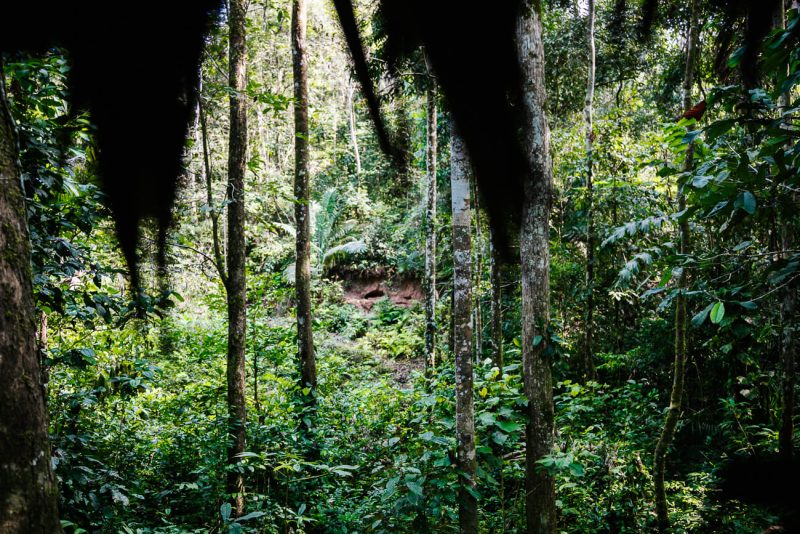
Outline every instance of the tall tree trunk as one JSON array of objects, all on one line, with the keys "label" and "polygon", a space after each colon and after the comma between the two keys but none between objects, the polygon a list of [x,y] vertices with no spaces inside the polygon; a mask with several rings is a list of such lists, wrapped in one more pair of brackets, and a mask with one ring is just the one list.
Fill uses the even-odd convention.
[{"label": "tall tree trunk", "polygon": [[298,353],[301,372],[301,388],[308,388],[309,393],[303,396],[309,406],[315,406],[315,389],[317,385],[316,365],[312,329],[310,247],[310,202],[308,132],[308,91],[306,37],[306,23],[307,17],[306,0],[294,0],[292,14],[292,28],[291,32],[294,82],[295,160],[294,183],[296,231],[296,288],[298,343]]},{"label": "tall tree trunk", "polygon": [[[794,428],[793,424],[795,397],[794,393],[795,381],[796,344],[794,338],[796,299],[796,288],[794,284],[790,284],[784,287],[780,311],[782,328],[781,343],[782,391],[782,410],[781,425],[779,431],[779,451],[781,458],[788,463],[793,459],[793,440]],[[787,256],[794,246],[794,230],[789,221],[782,221],[782,248]]]},{"label": "tall tree trunk", "polygon": [[503,344],[502,319],[501,300],[502,296],[501,277],[501,263],[496,241],[498,240],[492,225],[489,225],[490,271],[491,297],[490,311],[491,315],[491,340],[493,365],[499,368],[500,372],[498,378],[502,376],[504,363]]},{"label": "tall tree trunk", "polygon": [[[227,380],[227,395],[229,414],[229,425],[232,441],[228,448],[228,466],[241,462],[240,454],[245,452],[246,429],[245,380],[246,296],[245,261],[245,203],[244,188],[247,157],[246,88],[246,47],[245,36],[246,0],[230,0],[229,79],[232,90],[230,98],[230,119],[227,196],[229,201],[228,210],[227,283],[228,333]],[[237,469],[228,472],[227,491],[234,495],[234,508],[237,516],[244,512],[244,485],[243,476]]]},{"label": "tall tree trunk", "polygon": [[348,117],[350,136],[356,168],[357,180],[360,182],[362,171],[360,152],[357,135],[357,120],[355,110],[355,86],[351,79],[348,84],[347,89],[347,97]]},{"label": "tall tree trunk", "polygon": [[461,474],[458,495],[460,533],[478,533],[478,520],[477,501],[471,492],[475,487],[476,459],[473,398],[473,363],[471,309],[472,300],[471,254],[470,165],[463,140],[454,129],[451,121],[451,196],[452,218],[453,274],[453,347],[455,359],[456,430],[457,444],[457,463]]},{"label": "tall tree trunk", "polygon": [[208,214],[211,221],[211,225],[213,254],[213,262],[218,273],[224,285],[227,287],[227,274],[222,249],[220,243],[219,218],[220,213],[217,209],[214,204],[212,180],[213,175],[211,165],[208,138],[207,122],[202,101],[202,96],[200,92],[198,94],[198,112],[200,120],[200,126],[202,134],[202,147],[206,193],[206,200],[208,208]]},{"label": "tall tree trunk", "polygon": [[523,135],[531,173],[525,181],[520,246],[522,278],[522,356],[524,387],[528,402],[527,410],[529,419],[526,429],[526,520],[528,534],[550,534],[556,531],[555,493],[553,476],[539,469],[536,461],[552,453],[554,437],[554,411],[550,362],[546,352],[550,317],[549,290],[549,218],[552,199],[552,174],[549,150],[549,131],[544,109],[545,95],[544,53],[543,49],[540,2],[527,3],[518,20],[516,32],[517,45],[525,88],[523,97],[527,123]]},{"label": "tall tree trunk", "polygon": [[[678,295],[675,300],[675,328],[673,380],[669,406],[660,438],[655,449],[654,474],[655,498],[658,532],[667,532],[669,528],[668,505],[664,486],[666,454],[674,438],[676,427],[681,415],[681,407],[684,390],[685,371],[687,356],[686,332],[687,328],[687,309],[685,293],[689,284],[685,266],[678,279]],[[697,0],[691,0],[689,25],[687,35],[687,51],[683,89],[683,109],[692,108],[692,91],[699,33],[699,25],[697,9]],[[684,219],[679,224],[679,252],[683,258],[689,253],[690,240],[688,220]],[[689,172],[693,169],[693,143],[687,147],[684,163],[684,171]],[[686,210],[686,197],[679,185],[678,192],[678,212]]]},{"label": "tall tree trunk", "polygon": [[36,331],[31,272],[30,247],[14,126],[5,97],[5,81],[0,63],[0,252],[0,362],[0,479],[0,532],[12,534],[49,534],[61,531],[58,513],[58,489],[51,467],[51,456],[47,430],[48,422],[42,377],[35,339]]},{"label": "tall tree trunk", "polygon": [[427,169],[427,188],[426,223],[425,274],[423,284],[425,303],[425,356],[426,374],[430,375],[436,364],[436,296],[436,271],[437,237],[436,233],[437,205],[437,162],[438,152],[436,87],[432,78],[426,94],[427,102],[427,151],[426,155]]},{"label": "tall tree trunk", "polygon": [[589,59],[588,76],[585,109],[586,133],[586,209],[587,227],[586,244],[587,248],[586,263],[586,286],[585,335],[583,351],[583,372],[587,379],[596,379],[596,372],[593,356],[594,287],[595,237],[593,174],[593,143],[595,135],[593,131],[593,101],[595,86],[595,0],[588,0],[588,43]]},{"label": "tall tree trunk", "polygon": [[482,291],[483,259],[483,238],[481,212],[477,183],[473,176],[471,182],[474,211],[475,237],[473,249],[474,253],[473,286],[473,325],[474,353],[476,361],[480,361],[483,356],[483,341],[482,337],[483,331],[482,301],[481,303]]},{"label": "tall tree trunk", "polygon": [[[779,449],[780,457],[788,463],[793,459],[794,411],[794,404],[796,345],[794,337],[796,298],[796,287],[794,283],[790,283],[783,290],[780,309],[782,330],[781,341],[782,398],[781,423],[779,431]],[[786,215],[780,216],[781,246],[784,258],[788,256],[795,245],[795,229],[792,225],[791,217]],[[780,29],[786,29],[786,14],[783,0],[777,6],[775,17],[775,26]],[[779,98],[779,108],[782,113],[788,109],[790,102],[790,94],[782,93]],[[797,195],[793,192],[793,205],[797,203]],[[799,9],[793,5],[793,9]]]}]

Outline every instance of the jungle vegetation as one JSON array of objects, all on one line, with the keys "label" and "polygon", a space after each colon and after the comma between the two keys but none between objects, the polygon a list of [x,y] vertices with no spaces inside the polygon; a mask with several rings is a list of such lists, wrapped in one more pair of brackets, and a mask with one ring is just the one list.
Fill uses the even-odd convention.
[{"label": "jungle vegetation", "polygon": [[[747,43],[752,14],[714,0],[664,1],[644,32],[640,2],[597,0],[535,2],[520,15],[513,33],[526,88],[516,105],[527,172],[518,226],[507,226],[489,209],[466,146],[424,48],[395,59],[379,2],[358,1],[355,13],[384,120],[405,155],[404,162],[386,153],[331,1],[323,0],[229,0],[206,36],[172,224],[166,232],[147,222],[138,238],[138,277],[132,277],[100,179],[96,116],[70,107],[70,50],[5,51],[0,58],[0,502],[0,531],[12,533],[343,533],[448,532],[477,533],[798,532],[797,344],[800,267],[800,9],[796,2],[771,1],[768,32]],[[20,450],[35,456],[31,468],[13,460]],[[16,360],[23,353],[37,355],[29,368]]]}]

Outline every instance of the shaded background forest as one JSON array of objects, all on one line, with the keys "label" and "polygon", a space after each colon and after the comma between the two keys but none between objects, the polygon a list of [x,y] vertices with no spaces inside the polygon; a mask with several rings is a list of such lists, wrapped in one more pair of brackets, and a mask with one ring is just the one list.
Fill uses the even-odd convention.
[{"label": "shaded background forest", "polygon": [[[142,240],[144,293],[132,304],[126,270],[97,181],[91,116],[67,114],[69,55],[57,49],[38,56],[7,55],[4,66],[10,109],[18,125],[34,265],[34,285],[43,363],[48,375],[48,404],[63,523],[67,532],[417,532],[454,530],[457,520],[452,312],[453,270],[450,209],[450,130],[446,109],[436,97],[421,53],[393,76],[387,71],[382,28],[370,2],[359,6],[370,62],[389,123],[411,155],[408,169],[398,169],[381,153],[332,8],[322,0],[308,0],[308,45],[312,304],[319,384],[312,410],[298,381],[294,288],[295,239],[294,140],[290,1],[251,1],[247,10],[247,159],[245,181],[247,294],[246,361],[247,445],[240,465],[246,488],[246,515],[236,518],[227,502],[226,297],[216,254],[225,258],[229,120],[228,27],[224,13],[208,39],[201,72],[200,102],[186,145],[183,184],[167,246],[168,273],[156,267],[156,232]],[[636,3],[600,0],[597,5],[591,194],[586,179],[587,4],[562,1],[544,3],[543,25],[554,184],[550,239],[551,313],[548,353],[554,376],[556,447],[540,466],[555,477],[559,529],[568,532],[648,532],[656,525],[652,461],[672,389],[676,298],[685,295],[689,319],[683,411],[666,464],[671,523],[676,532],[758,532],[781,521],[782,509],[719,498],[719,477],[724,461],[739,454],[777,454],[786,403],[797,316],[792,305],[800,259],[795,241],[800,158],[796,126],[799,67],[797,9],[764,42],[759,83],[741,85],[741,22],[699,2],[699,44],[690,100],[708,105],[700,121],[680,119],[690,16],[688,4],[666,4],[647,39],[641,38]],[[500,263],[479,198],[473,191],[471,213],[476,474],[481,533],[524,530],[524,427],[519,266]],[[426,232],[437,235],[436,373],[426,372],[424,295]],[[426,208],[430,108],[438,114],[437,213],[432,224]],[[679,251],[679,226],[691,227],[691,249]],[[688,144],[693,143],[693,166],[684,166]]]}]

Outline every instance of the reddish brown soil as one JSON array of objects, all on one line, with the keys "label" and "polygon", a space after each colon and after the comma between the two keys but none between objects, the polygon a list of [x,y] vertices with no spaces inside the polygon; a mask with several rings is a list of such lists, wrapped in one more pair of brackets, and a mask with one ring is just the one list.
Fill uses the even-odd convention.
[{"label": "reddish brown soil", "polygon": [[369,276],[365,277],[349,277],[344,282],[344,301],[357,307],[366,312],[370,311],[376,302],[382,298],[387,298],[396,305],[404,307],[409,307],[423,300],[423,294],[420,281],[411,279],[394,281],[378,276]]}]

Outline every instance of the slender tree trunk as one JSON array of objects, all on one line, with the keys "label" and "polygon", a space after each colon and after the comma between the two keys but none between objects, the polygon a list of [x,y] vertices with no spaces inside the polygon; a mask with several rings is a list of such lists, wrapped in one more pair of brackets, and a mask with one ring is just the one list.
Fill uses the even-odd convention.
[{"label": "slender tree trunk", "polygon": [[[246,318],[245,237],[245,203],[244,189],[247,158],[246,87],[246,48],[245,35],[246,5],[245,0],[231,0],[229,19],[230,28],[229,47],[229,79],[232,90],[230,98],[230,126],[227,194],[229,202],[227,214],[228,226],[227,268],[228,332],[227,387],[230,432],[232,441],[228,449],[228,466],[239,463],[246,444],[245,363]],[[242,473],[236,469],[228,472],[227,491],[234,495],[234,507],[237,517],[244,512],[244,482]]]},{"label": "slender tree trunk", "polygon": [[480,207],[479,196],[476,181],[473,176],[471,181],[474,211],[475,237],[473,249],[474,253],[473,286],[473,322],[474,356],[476,361],[481,361],[483,354],[483,327],[482,304],[481,300],[482,294],[483,254],[483,242],[482,223],[480,213]]},{"label": "slender tree trunk", "polygon": [[347,96],[348,116],[350,135],[353,152],[356,168],[357,179],[360,181],[362,173],[362,168],[360,154],[360,150],[357,135],[357,122],[355,110],[355,103],[354,99],[355,95],[355,85],[350,81],[347,88]]},{"label": "slender tree trunk", "polygon": [[[678,284],[679,293],[675,300],[675,329],[673,383],[670,400],[661,435],[655,450],[654,467],[654,478],[657,525],[659,532],[667,532],[669,528],[668,506],[664,484],[666,465],[666,454],[674,438],[676,427],[680,418],[685,376],[687,353],[686,331],[687,327],[687,309],[685,293],[689,284],[685,266],[679,277]],[[687,36],[687,55],[683,85],[683,109],[690,109],[692,105],[691,93],[693,85],[699,30],[697,8],[697,0],[691,0],[689,26]],[[679,224],[679,247],[681,256],[685,257],[689,252],[690,240],[688,220],[684,219]],[[684,171],[689,172],[693,169],[693,145],[691,142],[687,148],[684,164]],[[680,186],[678,192],[678,212],[686,210],[686,198]]]},{"label": "slender tree trunk", "polygon": [[502,297],[501,276],[501,263],[496,243],[495,229],[489,224],[489,231],[491,295],[490,314],[491,312],[491,337],[493,365],[499,368],[500,374],[497,376],[501,378],[504,364],[501,302]]},{"label": "slender tree trunk", "polygon": [[198,96],[198,112],[200,119],[200,126],[202,134],[202,145],[207,204],[209,217],[211,221],[212,241],[214,264],[221,279],[224,285],[227,286],[227,276],[223,254],[220,242],[219,219],[219,212],[214,204],[212,181],[212,172],[208,140],[207,122],[200,94]]},{"label": "slender tree trunk", "polygon": [[[794,428],[793,424],[795,397],[794,393],[795,385],[795,376],[796,346],[793,333],[795,325],[796,291],[794,284],[789,284],[784,288],[781,305],[781,323],[782,327],[781,344],[782,390],[782,411],[781,424],[779,432],[779,450],[781,458],[788,463],[793,459],[793,440]],[[785,254],[792,250],[794,246],[794,230],[789,221],[783,221],[782,228],[782,248]]]},{"label": "slender tree trunk", "polygon": [[471,264],[470,165],[463,141],[454,129],[451,138],[451,183],[453,270],[453,347],[455,359],[456,428],[457,442],[457,463],[462,475],[458,491],[460,533],[465,534],[478,533],[478,520],[477,501],[471,492],[475,488],[476,458],[473,395],[473,364],[471,310]]},{"label": "slender tree trunk", "polygon": [[310,201],[308,131],[308,91],[306,37],[306,0],[294,0],[292,14],[292,44],[294,87],[295,153],[294,189],[295,197],[296,243],[296,282],[298,345],[298,353],[301,372],[301,387],[310,390],[304,397],[309,406],[315,405],[315,389],[317,385],[316,366],[312,328],[310,249],[310,218],[309,211]]},{"label": "slender tree trunk", "polygon": [[[781,425],[779,431],[779,452],[782,459],[789,463],[793,457],[793,442],[794,428],[793,424],[795,396],[795,376],[796,346],[794,335],[796,300],[796,285],[792,283],[784,287],[781,303],[781,321],[782,329],[781,342],[782,398]],[[780,221],[781,246],[785,258],[795,246],[795,229],[792,225],[791,217],[783,216]],[[786,15],[783,1],[780,1],[776,11],[775,24],[779,29],[786,29]],[[791,96],[787,93],[781,93],[778,103],[782,114],[789,106]],[[797,195],[793,193],[793,204],[797,203]]]},{"label": "slender tree trunk", "polygon": [[51,456],[48,435],[48,419],[44,396],[44,389],[35,338],[36,334],[30,257],[31,253],[14,126],[5,97],[5,81],[0,63],[0,252],[0,356],[0,532],[12,534],[49,534],[61,531],[58,513],[58,489],[51,467]]},{"label": "slender tree trunk", "polygon": [[527,410],[529,421],[526,428],[526,521],[528,534],[550,534],[555,532],[556,524],[554,477],[538,468],[537,461],[552,453],[554,438],[554,413],[550,361],[546,353],[550,317],[549,290],[549,218],[552,199],[552,174],[549,150],[549,131],[545,114],[544,57],[541,20],[541,3],[533,2],[524,7],[518,20],[516,33],[518,52],[525,82],[524,103],[528,123],[523,134],[531,175],[525,180],[520,245],[522,278],[522,356],[524,387],[528,402]]},{"label": "slender tree trunk", "polygon": [[593,356],[594,301],[595,234],[593,176],[593,143],[595,135],[593,131],[593,101],[595,86],[595,0],[588,0],[588,40],[589,62],[585,109],[586,133],[586,207],[587,227],[586,244],[587,248],[586,265],[586,288],[585,335],[583,351],[583,372],[587,379],[596,379],[596,372]]},{"label": "slender tree trunk", "polygon": [[437,214],[437,160],[438,152],[436,87],[431,79],[431,86],[426,92],[427,104],[427,151],[426,155],[427,169],[427,189],[426,222],[425,274],[423,284],[425,299],[425,356],[426,374],[430,375],[436,365],[436,335],[437,331],[436,322],[436,268],[437,246],[436,224]]}]

